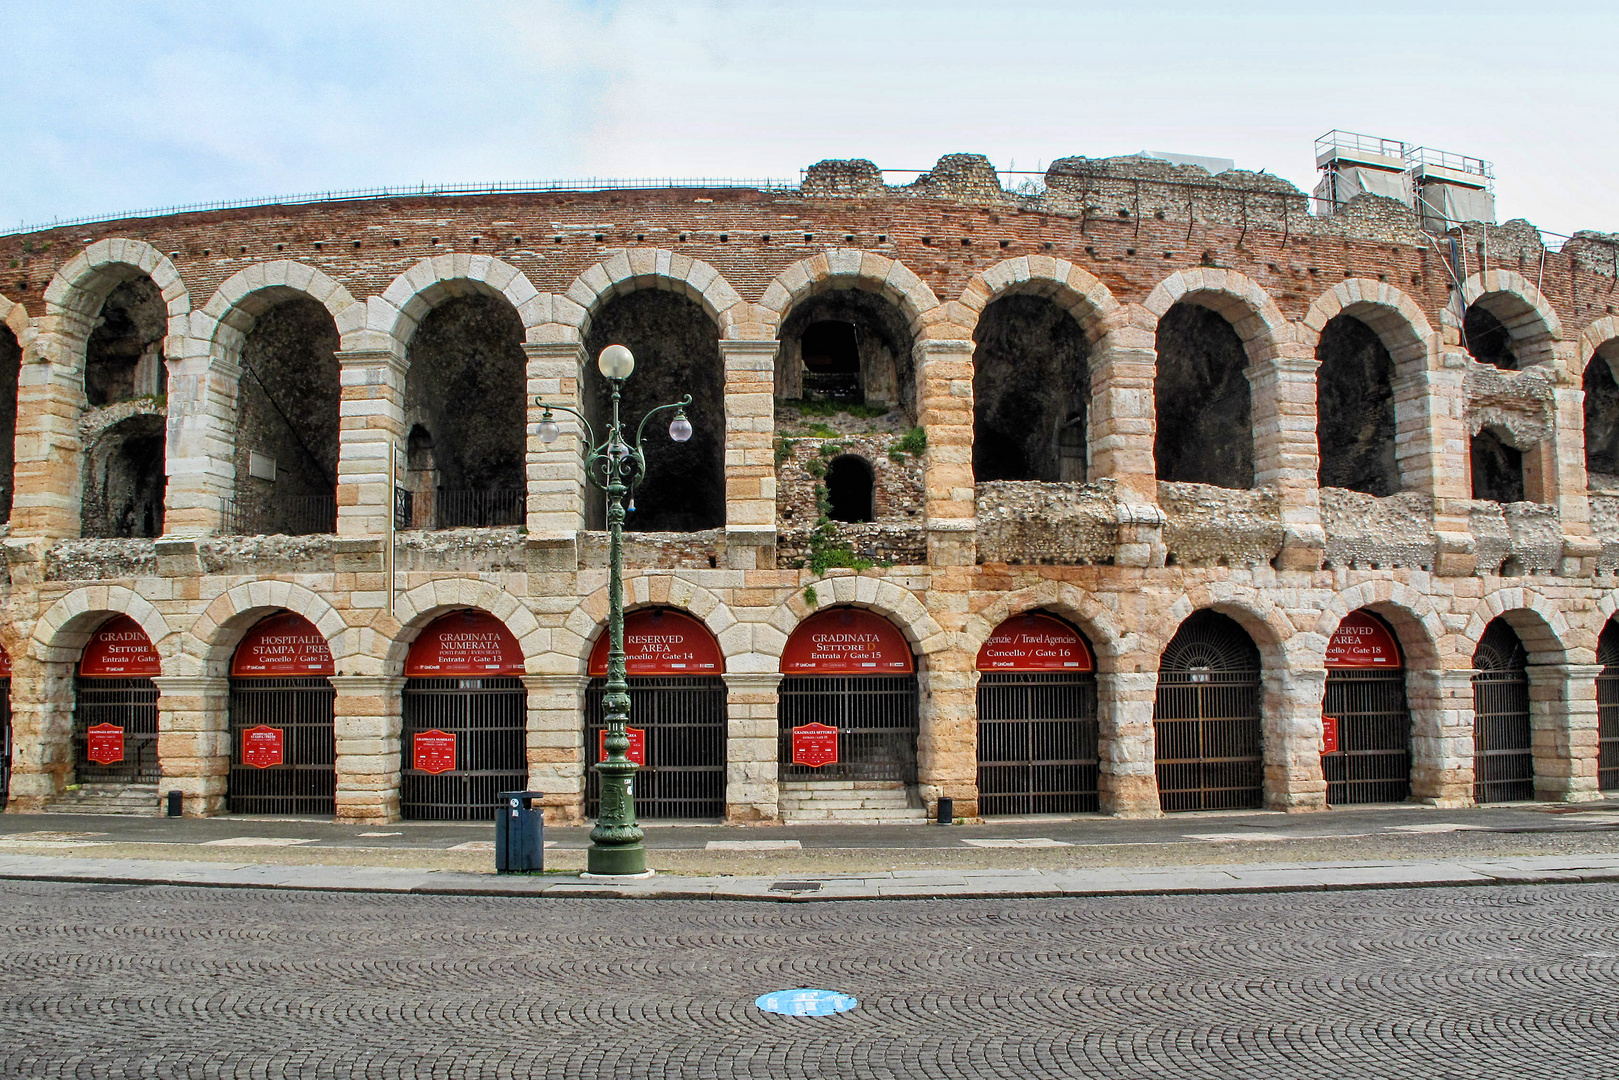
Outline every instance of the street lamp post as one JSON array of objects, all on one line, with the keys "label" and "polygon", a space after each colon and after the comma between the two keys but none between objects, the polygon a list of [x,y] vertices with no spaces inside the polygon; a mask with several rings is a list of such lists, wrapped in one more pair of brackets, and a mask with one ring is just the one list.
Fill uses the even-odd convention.
[{"label": "street lamp post", "polygon": [[639,767],[627,757],[629,741],[626,729],[630,708],[626,670],[622,584],[622,535],[626,496],[633,508],[633,492],[646,474],[642,440],[648,419],[661,411],[677,410],[668,430],[672,440],[685,443],[694,432],[685,410],[693,401],[689,394],[679,402],[655,407],[642,418],[633,439],[625,440],[619,413],[622,385],[634,369],[634,355],[623,345],[609,345],[599,354],[598,367],[611,386],[612,415],[604,440],[598,444],[588,421],[578,410],[536,398],[536,404],[544,409],[538,432],[543,443],[554,444],[560,433],[552,410],[570,413],[583,425],[586,442],[581,449],[587,480],[606,494],[610,560],[608,673],[604,699],[606,759],[594,765],[600,777],[600,807],[588,852],[587,873],[598,875],[639,875],[647,872],[645,850],[634,807],[633,780]]}]

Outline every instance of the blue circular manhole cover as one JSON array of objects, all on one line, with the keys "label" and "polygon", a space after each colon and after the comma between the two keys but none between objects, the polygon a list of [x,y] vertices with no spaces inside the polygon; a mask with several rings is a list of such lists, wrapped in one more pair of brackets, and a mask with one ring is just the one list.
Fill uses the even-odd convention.
[{"label": "blue circular manhole cover", "polygon": [[803,988],[776,991],[758,997],[755,1002],[756,1006],[763,1011],[792,1016],[821,1016],[844,1012],[856,1007],[859,1003],[855,997],[828,990]]}]

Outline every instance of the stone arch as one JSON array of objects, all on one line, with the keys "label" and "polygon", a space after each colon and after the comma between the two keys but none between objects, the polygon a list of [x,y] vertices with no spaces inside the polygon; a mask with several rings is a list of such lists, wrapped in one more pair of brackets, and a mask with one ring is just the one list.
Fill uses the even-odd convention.
[{"label": "stone arch", "polygon": [[[755,633],[763,624],[739,622],[719,594],[687,580],[668,574],[645,574],[624,581],[624,610],[655,606],[674,608],[699,620],[719,642],[728,673],[775,670],[758,665]],[[547,666],[546,673],[587,675],[589,654],[596,637],[607,621],[609,605],[608,587],[604,584],[585,596],[559,627],[551,628],[551,649],[538,659]]]},{"label": "stone arch", "polygon": [[1559,602],[1550,599],[1534,589],[1514,586],[1498,588],[1487,593],[1475,603],[1463,633],[1462,663],[1470,666],[1472,653],[1489,623],[1497,617],[1504,617],[1528,651],[1530,665],[1566,663],[1595,663],[1595,634],[1590,635],[1589,642],[1574,643],[1578,636],[1570,626]]},{"label": "stone arch", "polygon": [[835,606],[852,606],[870,610],[887,618],[902,632],[915,651],[923,657],[931,657],[954,647],[954,635],[942,629],[914,594],[888,581],[877,578],[848,574],[831,577],[814,583],[816,602],[813,606],[806,601],[803,590],[798,590],[775,610],[767,628],[772,633],[759,632],[755,650],[770,662],[769,671],[778,670],[781,654],[791,634],[803,620],[823,609]]},{"label": "stone arch", "polygon": [[699,306],[719,327],[721,339],[736,337],[741,326],[749,321],[745,305],[736,291],[717,269],[701,260],[657,248],[618,249],[578,274],[565,292],[548,297],[550,308],[547,321],[553,325],[548,337],[583,342],[589,333],[591,322],[599,310],[614,298],[644,289],[662,289],[685,297]]},{"label": "stone arch", "polygon": [[1130,658],[1141,656],[1140,637],[1135,631],[1121,627],[1113,611],[1096,599],[1095,594],[1066,582],[1045,581],[1025,589],[999,595],[991,605],[969,617],[957,637],[962,654],[975,657],[991,633],[1007,619],[1027,611],[1040,609],[1056,613],[1071,622],[1084,632],[1096,654],[1098,672],[1119,672]]},{"label": "stone arch", "polygon": [[1428,347],[1434,333],[1431,323],[1416,302],[1398,288],[1385,282],[1359,278],[1342,281],[1316,298],[1301,323],[1301,343],[1313,351],[1326,324],[1339,315],[1349,315],[1364,323],[1376,333],[1393,358],[1401,375],[1413,374],[1426,366]]},{"label": "stone arch", "polygon": [[401,629],[387,641],[384,663],[385,674],[396,675],[401,673],[411,645],[424,627],[446,612],[471,608],[487,612],[502,622],[517,640],[523,652],[526,671],[538,670],[542,656],[550,644],[550,637],[527,606],[511,593],[487,581],[445,579],[424,584],[408,591],[395,599],[394,613]]},{"label": "stone arch", "polygon": [[26,349],[34,337],[34,327],[32,319],[23,305],[12,301],[0,294],[0,322],[10,329],[15,337],[19,346]]},{"label": "stone arch", "polygon": [[225,281],[192,320],[193,335],[207,342],[212,360],[234,360],[258,317],[281,300],[296,296],[306,297],[324,306],[336,324],[340,335],[362,328],[365,323],[365,307],[358,304],[348,290],[317,268],[288,259],[249,266]]},{"label": "stone arch", "polygon": [[52,365],[69,377],[78,374],[84,365],[85,351],[95,319],[106,298],[117,285],[143,275],[149,277],[158,290],[166,306],[168,325],[163,355],[171,356],[187,333],[191,306],[189,292],[172,262],[150,244],[135,239],[117,238],[96,241],[60,267],[45,290],[46,316],[49,323],[49,340],[35,343]]},{"label": "stone arch", "polygon": [[1266,291],[1251,279],[1234,270],[1196,268],[1172,274],[1157,285],[1142,304],[1158,320],[1177,303],[1184,301],[1213,310],[1227,320],[1242,340],[1251,365],[1273,357],[1280,345],[1290,342],[1293,336],[1291,325]]},{"label": "stone arch", "polygon": [[1321,614],[1313,628],[1312,646],[1318,639],[1322,648],[1319,655],[1310,654],[1316,666],[1324,665],[1325,648],[1341,621],[1355,610],[1369,609],[1386,618],[1394,628],[1408,668],[1435,669],[1445,666],[1448,632],[1427,596],[1398,581],[1381,579],[1365,582],[1334,593],[1320,605]]},{"label": "stone arch", "polygon": [[172,631],[165,618],[148,600],[126,587],[113,585],[95,585],[76,589],[54,603],[36,623],[31,636],[30,654],[36,659],[46,663],[76,663],[84,646],[97,627],[111,616],[122,614],[134,619],[163,657],[165,668],[175,663],[172,645],[168,640]]},{"label": "stone arch", "polygon": [[441,303],[456,296],[481,295],[504,299],[516,311],[528,340],[534,340],[538,327],[550,321],[547,304],[524,273],[508,263],[489,255],[448,254],[425,258],[394,279],[381,295],[368,299],[364,327],[353,326],[341,336],[344,350],[383,350],[403,358],[410,340],[422,319]]},{"label": "stone arch", "polygon": [[1198,610],[1212,610],[1235,620],[1250,637],[1260,652],[1265,672],[1301,670],[1307,667],[1310,654],[1324,655],[1328,636],[1319,636],[1313,631],[1299,632],[1288,619],[1282,608],[1263,592],[1229,582],[1218,581],[1192,587],[1172,604],[1157,622],[1157,635],[1142,645],[1156,670],[1161,655],[1185,620]]},{"label": "stone arch", "polygon": [[949,303],[948,310],[952,322],[960,326],[969,340],[985,308],[996,300],[1008,295],[1035,295],[1049,298],[1077,321],[1093,346],[1127,324],[1126,310],[1104,283],[1086,271],[1067,261],[1046,256],[1024,256],[1002,261],[971,278],[958,299]]},{"label": "stone arch", "polygon": [[903,314],[916,342],[929,338],[970,339],[970,329],[964,332],[961,324],[950,321],[931,288],[902,263],[872,252],[845,248],[833,248],[787,267],[773,279],[758,302],[770,337],[775,337],[793,308],[806,298],[838,288],[852,288],[875,293],[894,304]]},{"label": "stone arch", "polygon": [[325,638],[333,656],[335,672],[340,675],[360,673],[346,669],[344,663],[363,651],[361,637],[376,633],[366,628],[351,628],[326,598],[300,585],[285,581],[265,580],[238,584],[213,600],[183,636],[182,654],[194,669],[179,673],[185,675],[227,677],[231,658],[247,630],[265,616],[279,610],[291,611],[307,619]]},{"label": "stone arch", "polygon": [[1619,380],[1619,316],[1605,316],[1594,321],[1580,332],[1573,361],[1582,368],[1598,355],[1607,362],[1616,380]]},{"label": "stone arch", "polygon": [[1556,343],[1565,339],[1560,320],[1551,304],[1534,284],[1518,272],[1501,269],[1473,275],[1463,284],[1462,295],[1464,308],[1477,304],[1497,319],[1506,329],[1512,340],[1520,371],[1534,365],[1554,365],[1557,359]]}]

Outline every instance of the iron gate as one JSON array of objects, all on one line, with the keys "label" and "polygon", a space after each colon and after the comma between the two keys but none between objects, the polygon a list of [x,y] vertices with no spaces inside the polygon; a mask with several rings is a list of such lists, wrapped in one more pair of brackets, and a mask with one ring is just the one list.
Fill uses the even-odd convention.
[{"label": "iron gate", "polygon": [[1156,771],[1161,807],[1166,812],[1178,811],[1258,808],[1264,804],[1260,657],[1251,640],[1234,620],[1207,610],[1188,617],[1164,651],[1160,665],[1154,711]]},{"label": "iron gate", "polygon": [[1099,809],[1097,687],[1094,675],[1023,673],[982,673],[977,692],[977,779],[981,814],[1016,814],[1093,812]]},{"label": "iron gate", "polygon": [[1499,619],[1488,626],[1473,657],[1474,735],[1474,801],[1485,802],[1532,799],[1534,795],[1534,772],[1526,651],[1515,633]]},{"label": "iron gate", "polygon": [[[156,784],[161,778],[158,750],[158,691],[152,679],[147,677],[106,678],[100,677],[77,677],[75,681],[75,701],[73,739],[75,758],[75,778],[78,783],[127,783]],[[124,728],[124,756],[121,762],[105,765],[91,761],[87,755],[87,729],[102,724],[110,724]]]},{"label": "iron gate", "polygon": [[12,712],[10,696],[11,678],[0,678],[0,811],[5,808],[9,795],[9,783],[12,765]]},{"label": "iron gate", "polygon": [[1410,795],[1410,745],[1411,723],[1404,670],[1356,669],[1333,669],[1327,675],[1322,715],[1338,718],[1338,752],[1322,756],[1329,805],[1402,802]]},{"label": "iron gate", "polygon": [[[902,676],[792,676],[782,679],[779,690],[779,775],[782,780],[809,779],[917,783],[916,745],[919,727],[919,696],[916,675]],[[792,764],[791,735],[793,727],[816,722],[838,728],[839,762],[817,768]]]},{"label": "iron gate", "polygon": [[[229,724],[232,747],[227,792],[228,813],[335,816],[335,750],[334,717],[335,692],[327,678],[318,677],[232,678],[230,682]],[[282,764],[261,769],[243,762],[243,731],[262,725],[282,731]]]},{"label": "iron gate", "polygon": [[[628,726],[645,731],[645,763],[634,777],[634,794],[637,816],[652,819],[712,819],[725,817],[727,713],[725,683],[721,677],[674,677],[630,677],[628,681],[631,706]],[[599,760],[606,678],[594,678],[587,686],[585,717],[586,815],[594,819],[599,812],[600,776],[592,766]]]},{"label": "iron gate", "polygon": [[[402,701],[403,723],[401,814],[407,820],[493,820],[499,792],[524,790],[527,785],[527,696],[519,677],[420,677],[407,679]],[[414,735],[436,729],[456,736],[456,769],[433,774],[413,768]]]},{"label": "iron gate", "polygon": [[1619,790],[1619,628],[1610,622],[1599,639],[1598,662],[1604,666],[1597,679],[1598,723],[1598,789],[1606,791]]}]

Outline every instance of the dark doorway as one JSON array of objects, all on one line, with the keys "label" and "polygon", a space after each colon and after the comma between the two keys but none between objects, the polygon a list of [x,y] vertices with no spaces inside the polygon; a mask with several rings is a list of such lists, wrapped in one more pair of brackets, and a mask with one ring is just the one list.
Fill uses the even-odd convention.
[{"label": "dark doorway", "polygon": [[904,315],[884,297],[858,289],[846,288],[827,291],[802,300],[784,320],[779,336],[782,346],[777,368],[776,396],[781,398],[892,405],[897,403],[908,416],[915,417],[915,396],[911,333]]},{"label": "dark doorway", "polygon": [[[335,812],[335,746],[334,725],[335,691],[327,678],[321,677],[237,678],[230,679],[229,718],[232,745],[227,804],[229,813],[333,816]],[[244,760],[244,732],[257,727],[269,727],[281,733],[284,760],[273,767],[260,768]]]},{"label": "dark doorway", "polygon": [[1485,429],[1473,436],[1470,446],[1470,470],[1473,499],[1506,503],[1519,502],[1525,500],[1525,485],[1522,452],[1505,441],[1500,434],[1491,429]]},{"label": "dark doorway", "polygon": [[88,444],[85,466],[85,483],[81,497],[81,535],[92,538],[151,538],[162,535],[166,484],[165,465],[165,420],[162,414],[142,413],[113,424]]},{"label": "dark doorway", "polygon": [[1087,338],[1077,320],[1047,297],[1012,294],[987,305],[974,332],[974,472],[976,481],[1022,480],[1083,482],[1087,477],[1085,443],[1090,384]]},{"label": "dark doorway", "polygon": [[1592,487],[1614,488],[1619,485],[1619,386],[1606,359],[1599,355],[1592,358],[1585,370],[1583,378],[1584,400],[1584,423],[1586,466]]},{"label": "dark doorway", "polygon": [[1619,791],[1619,626],[1610,620],[1605,626],[1600,638],[1597,659],[1602,668],[1597,680],[1598,722],[1598,788],[1603,791]]},{"label": "dark doorway", "polygon": [[1380,497],[1400,490],[1396,459],[1396,421],[1393,390],[1394,363],[1386,347],[1372,329],[1356,318],[1342,314],[1328,323],[1318,341],[1317,416],[1320,486],[1349,489]]},{"label": "dark doorway", "polygon": [[21,358],[21,350],[16,338],[8,328],[0,326],[0,522],[9,521],[14,493],[15,449],[18,386]]},{"label": "dark doorway", "polygon": [[1474,732],[1474,796],[1476,803],[1527,799],[1534,797],[1534,768],[1532,750],[1532,728],[1525,647],[1506,620],[1498,617],[1488,625],[1473,656]]},{"label": "dark doorway", "polygon": [[1464,345],[1471,356],[1477,361],[1507,370],[1516,370],[1519,365],[1510,331],[1498,318],[1479,304],[1475,304],[1466,310],[1463,326]]},{"label": "dark doorway", "polygon": [[1199,810],[1257,808],[1264,805],[1260,654],[1249,636],[1233,619],[1212,611],[1199,611],[1188,617],[1164,651],[1159,668],[1154,715],[1157,776],[1161,807],[1165,812]]},{"label": "dark doorway", "polygon": [[[499,792],[525,789],[527,782],[527,695],[519,677],[490,677],[408,678],[404,689],[403,710],[401,815],[407,820],[490,820],[497,807]],[[413,753],[416,736],[427,731],[455,736],[456,768],[435,774],[416,768]]]},{"label": "dark doorway", "polygon": [[807,326],[801,338],[801,350],[804,367],[804,395],[806,399],[858,403],[864,402],[858,335],[853,323],[837,320],[823,320]]},{"label": "dark doorway", "polygon": [[[650,819],[708,820],[725,817],[726,745],[728,727],[725,683],[721,677],[629,677],[630,717],[628,726],[645,731],[645,764],[634,776],[634,794],[638,816]],[[596,677],[587,685],[585,737],[586,765],[585,816],[595,818],[600,811],[600,776],[591,765],[600,759],[606,679]]]},{"label": "dark doorway", "polygon": [[1157,375],[1154,386],[1156,409],[1155,460],[1159,481],[1194,482],[1241,490],[1254,486],[1254,454],[1250,387],[1245,373],[1247,358],[1243,343],[1231,325],[1217,312],[1185,301],[1172,307],[1160,320],[1157,331]]},{"label": "dark doorway", "polygon": [[826,483],[830,507],[828,516],[835,521],[854,523],[874,521],[874,497],[875,477],[871,464],[858,455],[846,454],[833,459],[827,468]]},{"label": "dark doorway", "polygon": [[167,330],[167,308],[160,291],[151,279],[143,275],[113,287],[102,306],[86,344],[84,385],[87,403],[94,408],[137,398],[165,397],[167,373],[161,350]]}]

